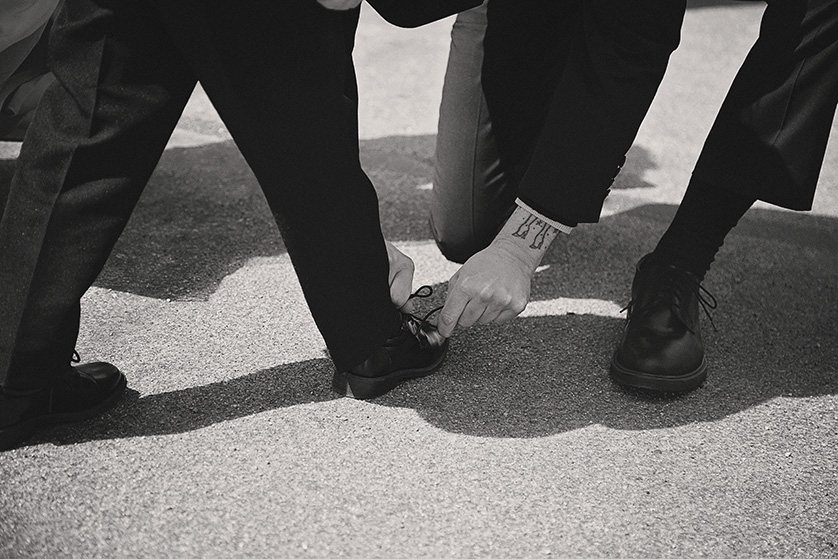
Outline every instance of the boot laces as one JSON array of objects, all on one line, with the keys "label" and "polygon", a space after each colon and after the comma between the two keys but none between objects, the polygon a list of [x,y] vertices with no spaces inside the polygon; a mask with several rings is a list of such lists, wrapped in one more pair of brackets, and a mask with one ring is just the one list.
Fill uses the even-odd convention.
[{"label": "boot laces", "polygon": [[[433,308],[422,317],[412,313],[404,313],[408,318],[406,324],[411,333],[417,338],[422,348],[426,348],[434,344],[438,344],[442,343],[441,336],[437,331],[435,326],[429,322],[429,318],[434,314],[443,309],[444,305]],[[419,298],[427,298],[433,295],[433,288],[428,285],[423,285],[410,295],[408,299]]]},{"label": "boot laces", "polygon": [[[414,293],[410,295],[408,299],[421,298],[427,298],[433,296],[433,288],[428,285],[423,285],[417,289]],[[435,313],[443,309],[445,305],[434,308],[425,314],[424,317],[420,317],[412,313],[405,313],[407,314],[420,323],[428,323],[428,319]]]},{"label": "boot laces", "polygon": [[694,295],[698,303],[714,330],[717,331],[710,311],[717,308],[717,300],[696,278],[674,267],[666,267],[649,281],[654,296],[640,308],[637,300],[632,299],[620,312],[627,311],[629,316],[635,313],[640,316],[650,313],[655,309],[662,307],[668,307],[690,331],[694,333],[693,329],[679,318],[683,303],[687,300],[689,295]]}]

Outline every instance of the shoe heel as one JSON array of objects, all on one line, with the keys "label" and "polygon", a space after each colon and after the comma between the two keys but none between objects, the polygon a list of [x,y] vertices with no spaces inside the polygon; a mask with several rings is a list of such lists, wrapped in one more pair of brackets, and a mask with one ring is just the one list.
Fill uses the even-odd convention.
[{"label": "shoe heel", "polygon": [[335,392],[345,396],[363,400],[374,398],[383,395],[392,390],[402,382],[408,379],[423,377],[431,374],[440,368],[448,350],[449,342],[446,338],[436,352],[433,361],[423,366],[399,369],[385,375],[370,377],[358,375],[348,372],[336,372],[333,377],[332,387]]},{"label": "shoe heel", "polygon": [[20,445],[20,444],[34,435],[38,427],[33,423],[18,425],[7,428],[0,429],[0,451],[4,451],[12,449]]},{"label": "shoe heel", "polygon": [[342,395],[353,398],[363,400],[374,398],[384,394],[393,389],[398,384],[399,380],[395,378],[380,377],[374,378],[363,377],[344,372],[336,372],[333,378],[332,387],[334,391]]}]

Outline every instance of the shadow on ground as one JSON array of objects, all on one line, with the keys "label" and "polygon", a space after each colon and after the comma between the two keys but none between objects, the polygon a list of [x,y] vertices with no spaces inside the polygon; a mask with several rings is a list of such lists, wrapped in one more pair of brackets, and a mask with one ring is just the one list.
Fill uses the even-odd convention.
[{"label": "shadow on ground", "polygon": [[[596,423],[618,429],[649,429],[717,420],[777,397],[805,397],[838,393],[838,317],[834,310],[838,304],[838,219],[754,208],[727,241],[705,283],[721,303],[713,316],[717,332],[703,319],[711,377],[703,388],[683,396],[663,396],[619,388],[606,376],[610,358],[621,332],[623,320],[591,315],[554,316],[520,319],[507,325],[477,328],[461,333],[442,373],[382,398],[380,403],[415,409],[428,422],[444,430],[480,436],[515,437],[546,436]],[[600,225],[579,228],[565,243],[556,244],[543,261],[551,266],[533,284],[533,301],[561,297],[594,298],[626,303],[635,261],[652,247],[675,213],[674,206],[648,205],[604,220]]]},{"label": "shadow on ground", "polygon": [[294,405],[331,400],[339,397],[330,390],[329,382],[334,369],[330,361],[324,358],[282,365],[226,381],[180,390],[144,396],[129,388],[124,399],[111,411],[95,419],[79,424],[58,426],[41,434],[27,442],[27,446],[48,442],[56,444],[74,444],[82,441],[176,434],[195,430],[215,424]]},{"label": "shadow on ground", "polygon": [[[206,300],[217,288],[221,280],[238,269],[250,258],[284,253],[285,248],[257,182],[233,142],[225,142],[203,146],[167,150],[95,286],[156,298],[178,300]],[[429,192],[418,187],[431,181],[434,136],[413,136],[361,141],[361,160],[379,194],[384,234],[390,240],[428,239],[427,214]]]},{"label": "shadow on ground", "polygon": [[[704,321],[711,372],[705,387],[683,396],[663,396],[619,388],[608,379],[607,367],[622,326],[622,319],[590,315],[570,315],[522,318],[504,326],[477,327],[458,333],[446,364],[437,375],[407,383],[370,404],[414,409],[420,417],[439,429],[473,436],[522,438],[547,436],[597,424],[616,429],[645,430],[718,420],[778,397],[804,397],[838,394],[838,318],[833,311],[838,305],[838,219],[765,210],[752,210],[730,237],[705,284],[721,302],[714,316],[717,332]],[[273,409],[336,398],[329,390],[331,364],[320,359],[279,366],[225,382],[144,397],[135,393],[105,418],[79,425],[55,428],[29,443],[72,443],[95,439],[179,433]],[[649,205],[605,219],[599,226],[582,227],[545,257],[548,267],[533,284],[533,299],[591,298],[625,302],[635,260],[652,246],[675,212],[673,206]]]},{"label": "shadow on ground", "polygon": [[[154,298],[178,300],[206,300],[217,288],[223,278],[234,272],[252,257],[277,255],[285,250],[268,206],[255,179],[233,142],[229,141],[201,146],[167,150],[144,192],[124,232],[117,243],[105,268],[96,281],[95,286]],[[395,241],[430,239],[427,217],[430,192],[426,189],[432,179],[435,135],[391,137],[361,141],[361,161],[379,194],[383,231],[386,238]],[[630,152],[614,188],[635,188],[653,186],[643,180],[643,174],[654,166],[647,151],[636,145]],[[8,189],[14,166],[14,161],[0,161],[0,195]]]},{"label": "shadow on ground", "polygon": [[[838,305],[838,219],[768,210],[752,210],[729,238],[705,284],[722,303],[714,316],[718,332],[704,325],[712,374],[705,387],[682,397],[661,397],[618,388],[607,377],[608,363],[622,326],[622,319],[588,315],[573,315],[524,318],[502,327],[479,327],[458,333],[446,366],[435,376],[406,384],[373,404],[411,408],[439,429],[477,436],[537,438],[597,423],[619,429],[651,429],[719,419],[779,396],[812,396],[838,393],[838,327],[833,309]],[[159,298],[203,299],[250,257],[278,254],[285,251],[260,190],[233,143],[224,143],[167,151],[96,286]],[[144,397],[133,393],[108,417],[77,426],[56,428],[36,441],[68,442],[184,432],[277,408],[335,398],[328,386],[332,365],[324,359],[278,366],[229,381]],[[635,260],[652,248],[674,214],[673,206],[648,205],[606,218],[599,225],[584,225],[549,251],[543,263],[550,266],[533,280],[533,299],[590,298],[626,303]],[[379,191],[384,236],[394,240],[429,240],[426,216],[433,161],[434,136],[384,138],[361,142],[362,163]],[[645,148],[634,146],[616,188],[645,188],[644,171],[655,167]],[[0,161],[0,183],[7,188],[14,162]]]},{"label": "shadow on ground", "polygon": [[[233,142],[229,141],[201,146],[166,150],[95,286],[153,298],[177,300],[206,300],[217,288],[222,279],[237,270],[250,258],[282,254],[285,249],[270,211],[255,179]],[[382,228],[385,238],[395,241],[431,240],[427,219],[430,192],[426,189],[432,179],[435,135],[391,137],[362,141],[360,145],[362,164],[379,194]],[[635,145],[627,156],[627,161],[613,188],[642,188],[652,186],[643,179],[643,174],[654,166],[646,149]],[[0,199],[5,199],[14,169],[14,161],[0,159]]]}]

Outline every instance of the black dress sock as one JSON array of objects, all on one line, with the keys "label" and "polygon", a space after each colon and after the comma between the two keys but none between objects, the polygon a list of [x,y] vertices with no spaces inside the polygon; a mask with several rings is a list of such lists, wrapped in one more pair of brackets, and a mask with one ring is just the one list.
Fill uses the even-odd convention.
[{"label": "black dress sock", "polygon": [[733,190],[708,183],[692,177],[675,217],[653,252],[656,261],[675,265],[692,273],[701,281],[711,265],[716,254],[723,244],[726,236],[736,225],[739,220],[755,202],[755,198],[743,195]]}]

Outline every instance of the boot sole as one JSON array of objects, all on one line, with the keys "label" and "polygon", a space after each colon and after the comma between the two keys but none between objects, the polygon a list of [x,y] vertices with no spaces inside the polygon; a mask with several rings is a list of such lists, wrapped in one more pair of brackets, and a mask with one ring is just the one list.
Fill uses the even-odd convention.
[{"label": "boot sole", "polygon": [[80,421],[97,416],[114,406],[121,398],[125,392],[127,385],[127,380],[124,374],[120,373],[120,379],[109,396],[97,405],[86,409],[71,413],[51,414],[37,417],[0,429],[0,451],[8,450],[15,447],[36,433],[39,427]]},{"label": "boot sole", "polygon": [[362,400],[374,398],[385,394],[393,389],[404,380],[427,376],[438,370],[447,354],[449,343],[446,341],[438,358],[426,367],[417,368],[401,369],[380,377],[365,377],[346,372],[336,372],[333,378],[332,387],[335,392],[344,396]]},{"label": "boot sole", "polygon": [[676,393],[685,392],[698,388],[707,379],[707,364],[704,358],[698,368],[688,374],[677,376],[666,376],[651,374],[623,367],[617,360],[615,355],[612,359],[609,372],[610,378],[620,384],[632,387],[655,391]]}]

